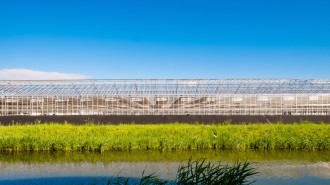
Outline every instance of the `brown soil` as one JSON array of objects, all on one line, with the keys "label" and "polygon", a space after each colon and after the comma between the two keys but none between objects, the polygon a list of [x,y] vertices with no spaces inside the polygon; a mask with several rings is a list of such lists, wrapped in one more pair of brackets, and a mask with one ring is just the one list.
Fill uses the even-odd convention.
[{"label": "brown soil", "polygon": [[318,123],[322,122],[330,124],[330,116],[295,116],[291,115],[281,116],[246,116],[234,115],[230,116],[210,115],[163,115],[165,116],[157,115],[115,115],[109,116],[88,115],[84,116],[0,116],[0,125],[9,125],[17,123],[26,124],[34,124],[36,120],[40,120],[42,123],[49,122],[55,122],[64,123],[65,121],[72,124],[78,124],[76,125],[92,122],[96,124],[115,124],[124,123],[147,124],[172,123],[176,122],[185,123],[193,123],[216,124],[222,123],[229,120],[233,124],[260,123],[277,123],[275,122],[291,123],[304,121],[308,121]]}]

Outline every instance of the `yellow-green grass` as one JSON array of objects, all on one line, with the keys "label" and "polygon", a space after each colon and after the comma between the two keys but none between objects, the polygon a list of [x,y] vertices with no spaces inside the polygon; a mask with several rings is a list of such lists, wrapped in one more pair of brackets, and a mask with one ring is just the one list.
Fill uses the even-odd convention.
[{"label": "yellow-green grass", "polygon": [[28,125],[0,126],[0,150],[5,151],[105,151],[122,150],[126,151],[131,150],[178,150],[201,149],[222,149],[245,150],[251,149],[264,150],[284,149],[295,150],[330,150],[330,125],[322,124],[264,124],[242,125],[204,125],[174,124],[140,125],[129,124],[117,125],[83,125],[77,126],[69,124],[64,124],[48,123],[50,124]]}]

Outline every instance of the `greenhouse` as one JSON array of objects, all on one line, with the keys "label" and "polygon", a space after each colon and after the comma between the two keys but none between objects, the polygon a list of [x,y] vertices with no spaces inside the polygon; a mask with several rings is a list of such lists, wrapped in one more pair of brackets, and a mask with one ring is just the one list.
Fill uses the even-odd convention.
[{"label": "greenhouse", "polygon": [[21,115],[142,115],[330,115],[330,80],[272,79],[167,79],[147,79],[133,80],[65,80],[43,81],[0,81],[0,116]]}]

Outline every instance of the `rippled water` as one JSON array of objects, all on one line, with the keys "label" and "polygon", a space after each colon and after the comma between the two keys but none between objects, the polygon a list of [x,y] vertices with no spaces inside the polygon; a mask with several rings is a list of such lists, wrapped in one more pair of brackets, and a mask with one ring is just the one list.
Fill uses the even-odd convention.
[{"label": "rippled water", "polygon": [[278,151],[271,152],[249,151],[218,151],[208,150],[206,151],[174,152],[120,152],[98,153],[0,153],[0,184],[105,184],[111,177],[118,176],[138,179],[145,170],[145,174],[150,174],[155,172],[163,179],[171,180],[175,179],[176,173],[180,164],[184,164],[190,158],[194,159],[205,158],[212,161],[221,161],[225,163],[232,163],[236,161],[253,161],[253,165],[260,174],[255,177],[257,185],[265,184],[330,184],[330,152],[300,152]]}]

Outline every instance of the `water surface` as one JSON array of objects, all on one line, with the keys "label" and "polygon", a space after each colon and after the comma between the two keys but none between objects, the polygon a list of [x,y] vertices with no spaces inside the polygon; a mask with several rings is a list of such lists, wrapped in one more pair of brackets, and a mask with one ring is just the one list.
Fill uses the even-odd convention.
[{"label": "water surface", "polygon": [[180,164],[185,164],[190,158],[195,159],[205,158],[214,162],[221,161],[224,163],[233,163],[236,161],[251,161],[256,169],[260,174],[255,177],[257,185],[267,184],[330,184],[330,151],[315,152],[294,151],[273,151],[269,152],[261,151],[223,151],[205,150],[203,151],[167,152],[150,151],[118,152],[93,153],[61,152],[52,153],[48,152],[40,152],[0,153],[0,184],[104,184],[113,177],[118,176],[136,179],[140,178],[142,173],[149,174],[156,172],[162,179],[171,180],[175,179],[177,170]]}]

